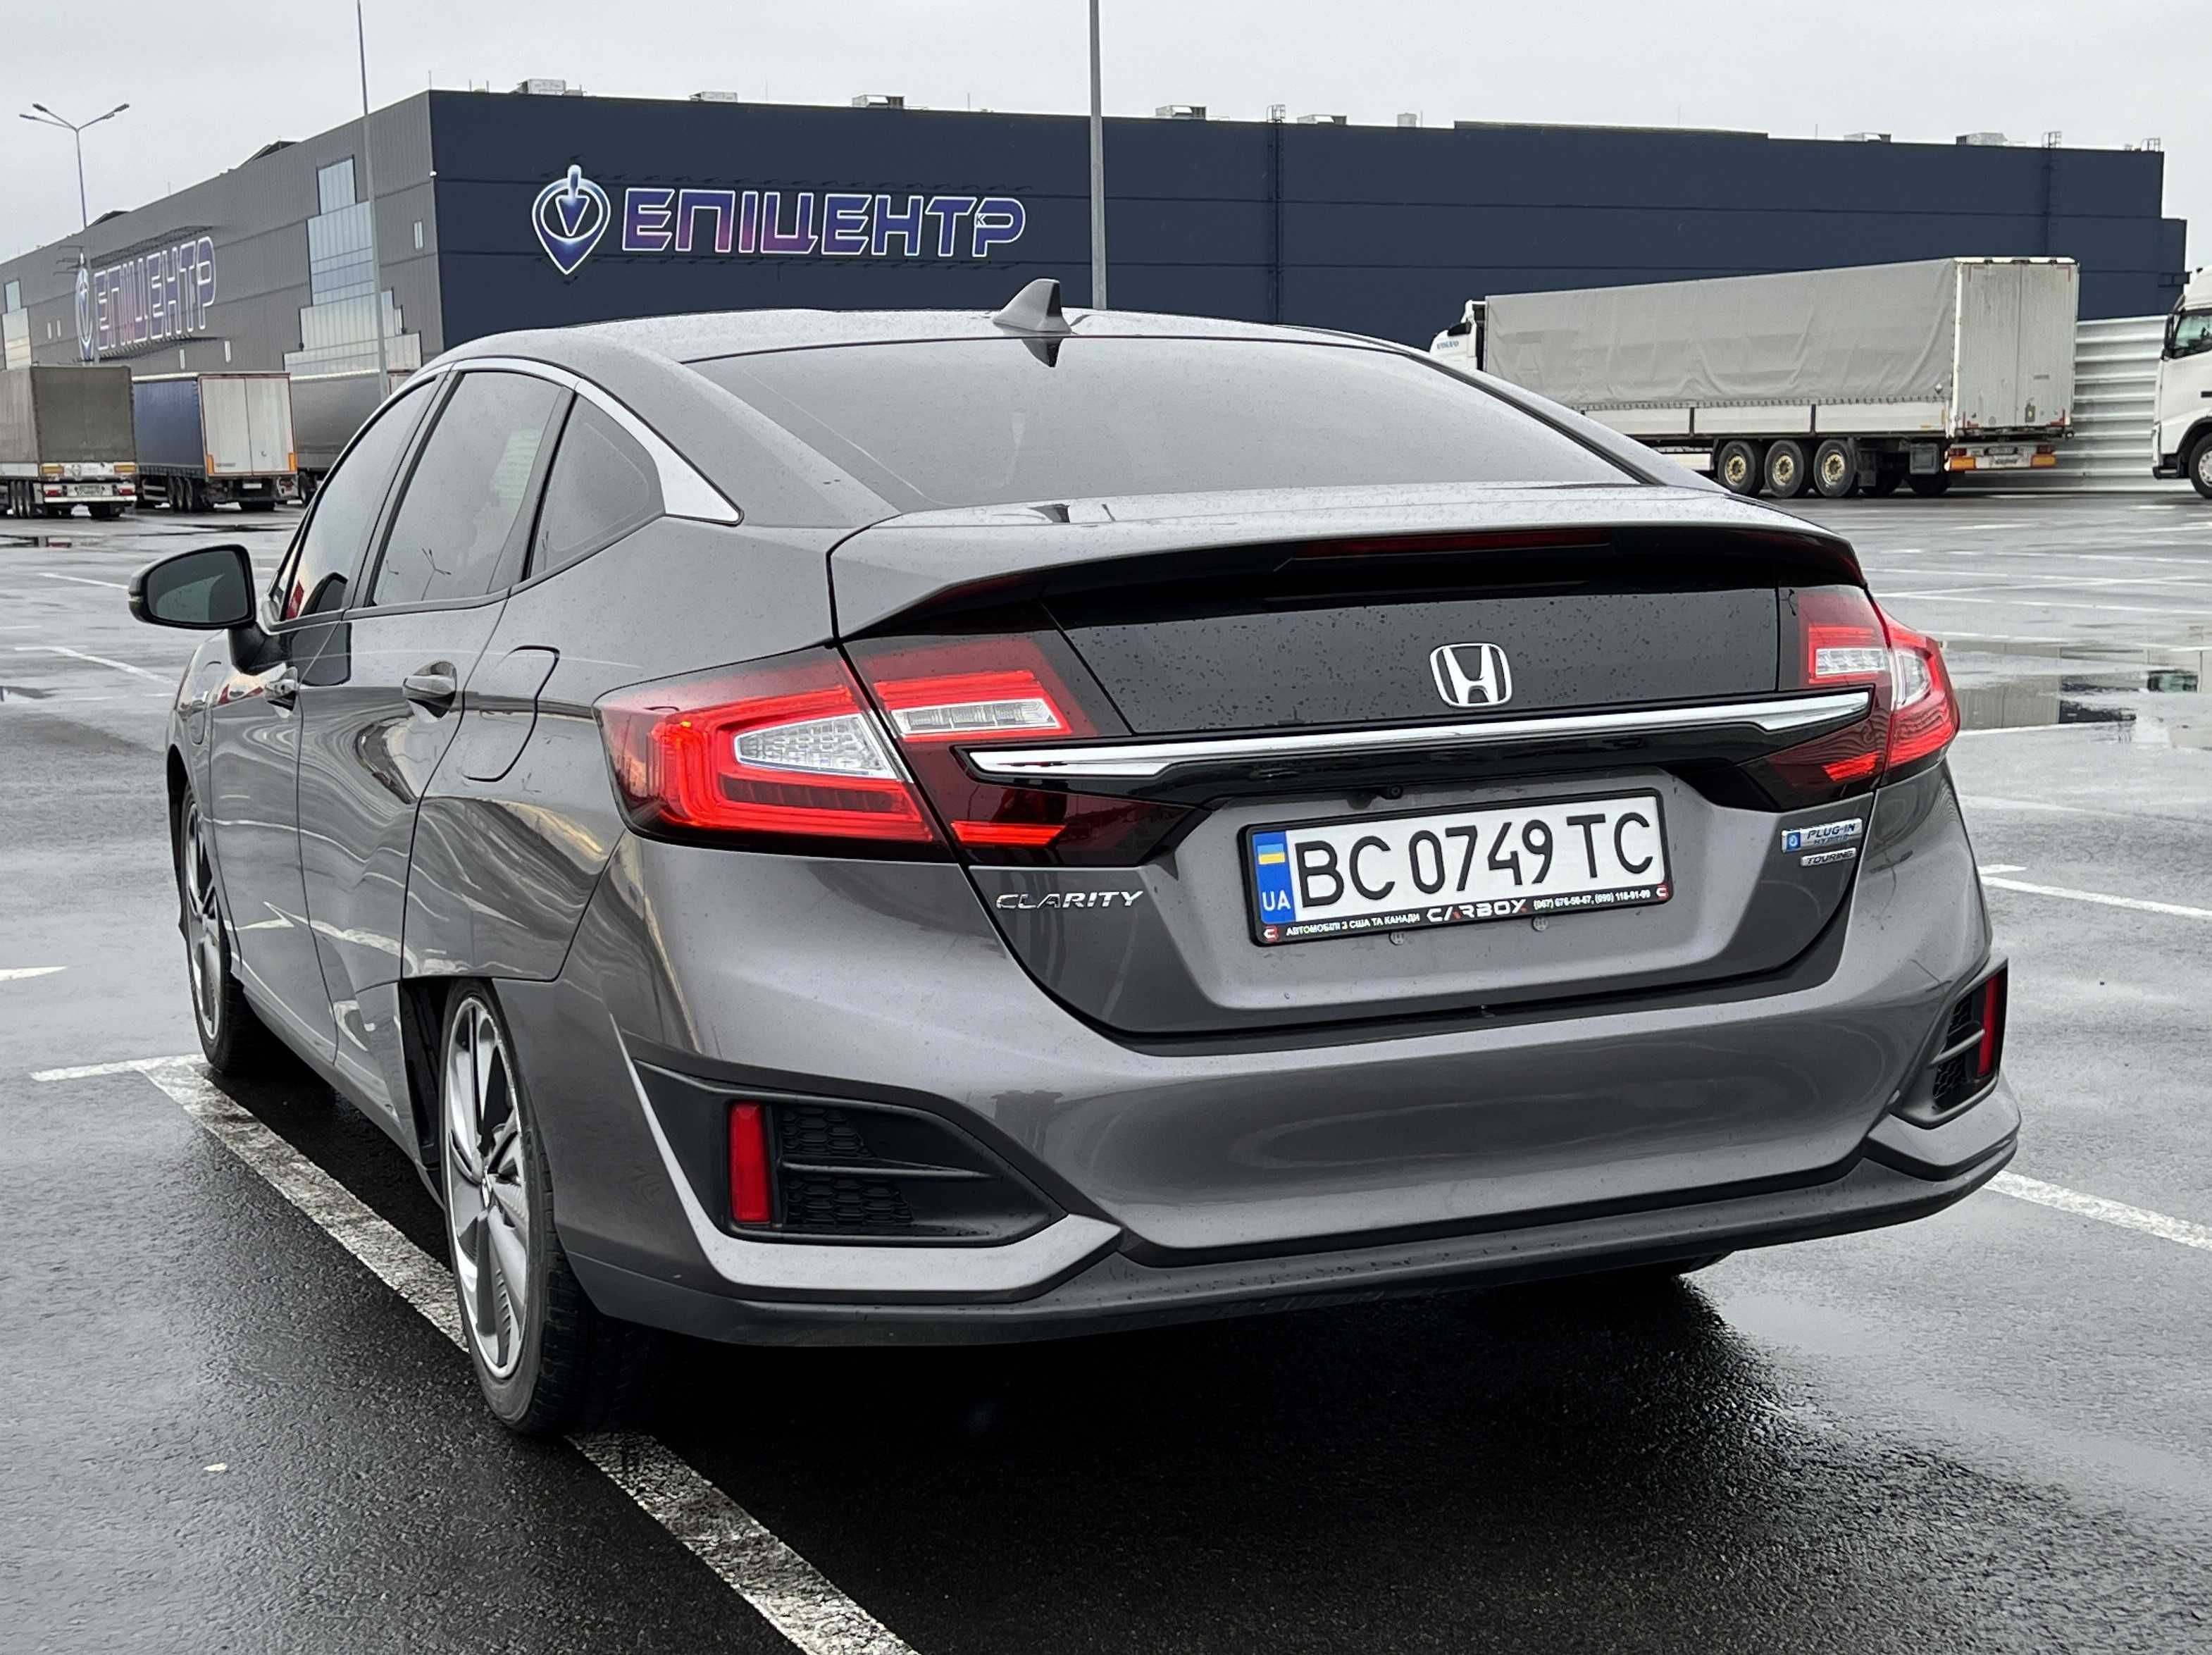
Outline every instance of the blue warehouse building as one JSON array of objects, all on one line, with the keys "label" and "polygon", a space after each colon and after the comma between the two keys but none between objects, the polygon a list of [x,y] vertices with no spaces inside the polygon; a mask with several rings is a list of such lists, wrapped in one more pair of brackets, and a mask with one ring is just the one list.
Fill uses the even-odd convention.
[{"label": "blue warehouse building", "polygon": [[[289,368],[300,380],[374,368],[380,316],[392,365],[404,369],[450,345],[504,329],[732,307],[993,307],[1036,276],[1058,277],[1073,304],[1088,296],[1087,123],[1063,116],[431,91],[377,112],[367,154],[359,119],[299,143],[276,143],[228,171],[0,265],[0,347],[8,362],[128,360],[138,372]],[[1116,307],[1318,325],[1424,344],[1471,295],[1962,255],[2071,255],[2081,263],[2084,317],[2150,314],[2171,307],[2187,265],[2184,224],[2161,216],[2164,156],[2154,151],[1775,139],[1754,133],[1466,124],[1445,129],[1117,118],[1106,124],[1112,295]]]}]

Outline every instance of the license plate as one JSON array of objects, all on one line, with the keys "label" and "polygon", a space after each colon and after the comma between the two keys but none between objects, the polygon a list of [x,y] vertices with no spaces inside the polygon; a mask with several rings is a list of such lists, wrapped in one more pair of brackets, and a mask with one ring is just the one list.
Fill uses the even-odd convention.
[{"label": "license plate", "polygon": [[68,490],[69,497],[81,499],[106,499],[113,497],[114,490],[112,484],[70,484]]},{"label": "license plate", "polygon": [[1244,843],[1254,940],[1264,946],[1391,931],[1650,905],[1667,901],[1671,895],[1662,811],[1656,794],[1639,793],[1449,812],[1247,829]]},{"label": "license plate", "polygon": [[2025,448],[2013,447],[1988,448],[1975,451],[1976,469],[2027,469],[2030,467],[2031,455]]}]

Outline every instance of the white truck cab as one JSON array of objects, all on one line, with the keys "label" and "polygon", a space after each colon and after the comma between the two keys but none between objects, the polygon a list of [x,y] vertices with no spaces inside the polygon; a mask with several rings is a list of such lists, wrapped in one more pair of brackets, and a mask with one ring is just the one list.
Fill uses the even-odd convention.
[{"label": "white truck cab", "polygon": [[2159,478],[2186,477],[2201,496],[2212,500],[2212,266],[2195,272],[2168,319],[2158,374],[2154,433],[2153,472]]}]

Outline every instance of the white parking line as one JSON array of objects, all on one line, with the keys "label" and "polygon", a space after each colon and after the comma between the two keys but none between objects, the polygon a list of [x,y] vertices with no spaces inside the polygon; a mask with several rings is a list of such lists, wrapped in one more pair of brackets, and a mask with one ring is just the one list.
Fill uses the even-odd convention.
[{"label": "white parking line", "polygon": [[41,577],[127,592],[126,584],[51,571],[36,571]]},{"label": "white parking line", "polygon": [[1999,1173],[1987,1187],[2014,1197],[2148,1234],[2185,1245],[2212,1252],[2212,1228],[2006,1171]]},{"label": "white parking line", "polygon": [[39,977],[57,973],[67,969],[62,965],[10,968],[0,968],[0,983]]},{"label": "white parking line", "polygon": [[62,646],[48,645],[15,645],[15,653],[44,653],[76,659],[104,666],[159,682],[167,682],[172,676],[121,661]]},{"label": "white parking line", "polygon": [[[678,1456],[648,1434],[598,1432],[568,1438],[579,1452],[806,1655],[914,1655],[911,1647],[836,1589],[806,1561]],[[42,1071],[33,1080],[60,1080],[135,1069],[142,1073],[216,1140],[387,1285],[458,1347],[462,1333],[449,1271],[333,1178],[216,1087],[193,1059],[165,1058]]]},{"label": "white parking line", "polygon": [[2212,920],[2212,910],[2128,897],[2024,882],[1984,873],[1981,882],[1985,885],[2012,891],[2050,897],[2127,910],[2191,919]]},{"label": "white parking line", "polygon": [[126,1073],[143,1073],[157,1068],[186,1063],[193,1060],[179,1056],[128,1060],[54,1068],[32,1073],[29,1078],[35,1082],[66,1081]]}]

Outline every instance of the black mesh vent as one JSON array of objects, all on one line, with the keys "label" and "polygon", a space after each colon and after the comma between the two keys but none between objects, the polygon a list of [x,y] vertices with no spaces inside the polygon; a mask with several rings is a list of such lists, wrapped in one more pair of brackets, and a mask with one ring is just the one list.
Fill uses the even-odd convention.
[{"label": "black mesh vent", "polygon": [[820,1233],[890,1234],[903,1232],[913,1225],[912,1214],[896,1186],[884,1178],[788,1170],[782,1177],[783,1224],[789,1229]]},{"label": "black mesh vent", "polygon": [[775,1110],[784,1159],[807,1162],[865,1161],[873,1158],[869,1146],[847,1110],[831,1106],[810,1104],[786,1104]]}]

